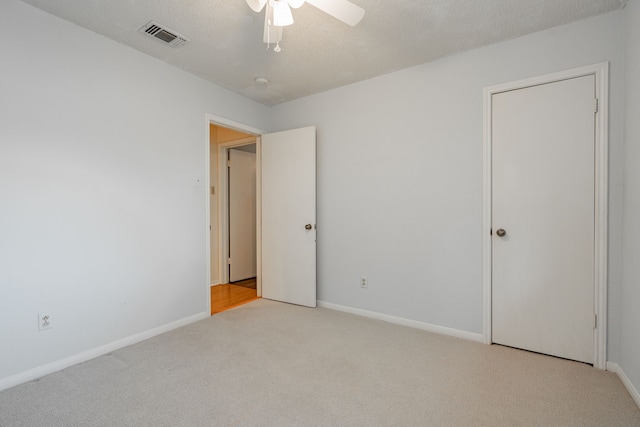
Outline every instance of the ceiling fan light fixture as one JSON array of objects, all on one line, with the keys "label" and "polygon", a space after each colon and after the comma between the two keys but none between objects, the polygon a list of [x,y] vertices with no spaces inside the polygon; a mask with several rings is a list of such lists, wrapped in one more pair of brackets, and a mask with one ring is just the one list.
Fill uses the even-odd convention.
[{"label": "ceiling fan light fixture", "polygon": [[302,6],[305,2],[305,0],[288,0],[289,6],[295,9],[296,9]]},{"label": "ceiling fan light fixture", "polygon": [[363,17],[365,12],[363,8],[354,4],[349,0],[245,0],[251,9],[257,12],[265,9],[265,20],[264,25],[263,40],[267,45],[267,51],[271,43],[275,43],[274,52],[279,52],[282,50],[279,43],[282,39],[283,27],[294,23],[291,8],[298,8],[307,3],[343,22],[351,26],[357,25]]},{"label": "ceiling fan light fixture", "polygon": [[246,0],[247,3],[252,10],[256,12],[260,12],[263,8],[267,2],[267,0]]},{"label": "ceiling fan light fixture", "polygon": [[273,25],[278,27],[291,25],[294,22],[289,4],[287,0],[273,0]]}]

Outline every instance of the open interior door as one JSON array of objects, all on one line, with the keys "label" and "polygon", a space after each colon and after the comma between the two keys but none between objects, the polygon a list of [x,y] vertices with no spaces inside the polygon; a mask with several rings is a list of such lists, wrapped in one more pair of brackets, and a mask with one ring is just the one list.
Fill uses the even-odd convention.
[{"label": "open interior door", "polygon": [[316,127],[307,127],[292,130],[262,135],[261,140],[262,256],[262,294],[264,298],[316,308]]}]

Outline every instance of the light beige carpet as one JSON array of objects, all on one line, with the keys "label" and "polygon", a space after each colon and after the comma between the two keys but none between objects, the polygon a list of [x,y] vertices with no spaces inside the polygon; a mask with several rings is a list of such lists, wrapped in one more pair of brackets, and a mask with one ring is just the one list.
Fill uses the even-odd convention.
[{"label": "light beige carpet", "polygon": [[464,426],[640,426],[640,411],[615,375],[586,365],[498,346],[488,346],[324,309],[310,309],[264,300],[260,300],[23,385],[0,392],[0,425],[5,426]]}]

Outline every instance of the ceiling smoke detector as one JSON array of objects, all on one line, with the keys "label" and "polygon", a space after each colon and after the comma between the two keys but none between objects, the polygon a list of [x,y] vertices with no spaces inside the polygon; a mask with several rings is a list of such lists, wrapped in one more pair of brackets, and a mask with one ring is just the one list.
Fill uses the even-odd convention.
[{"label": "ceiling smoke detector", "polygon": [[149,21],[148,23],[141,27],[138,31],[156,39],[170,46],[175,48],[180,47],[190,40],[180,35],[176,32],[166,27],[159,24],[154,21]]}]

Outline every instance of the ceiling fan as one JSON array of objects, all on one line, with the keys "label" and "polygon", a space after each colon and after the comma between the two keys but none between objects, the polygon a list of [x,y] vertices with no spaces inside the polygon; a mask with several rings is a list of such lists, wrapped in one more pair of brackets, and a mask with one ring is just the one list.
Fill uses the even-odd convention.
[{"label": "ceiling fan", "polygon": [[351,26],[357,25],[363,17],[365,12],[362,8],[354,4],[348,0],[245,0],[250,8],[256,12],[260,12],[265,7],[265,21],[263,41],[267,44],[267,49],[270,43],[276,43],[275,52],[280,52],[281,50],[279,43],[282,39],[282,35],[283,27],[289,25],[293,24],[293,20],[291,8],[299,8],[305,3],[311,4],[322,11]]}]

